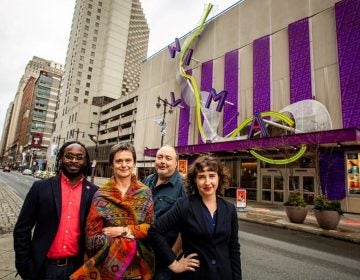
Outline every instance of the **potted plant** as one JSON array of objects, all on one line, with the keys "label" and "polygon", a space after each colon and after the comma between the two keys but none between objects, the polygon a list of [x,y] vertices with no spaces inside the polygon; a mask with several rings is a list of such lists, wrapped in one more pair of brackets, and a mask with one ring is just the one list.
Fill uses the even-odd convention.
[{"label": "potted plant", "polygon": [[334,201],[328,200],[326,196],[321,194],[322,195],[316,195],[314,198],[314,214],[317,221],[320,227],[324,229],[331,230],[336,229],[340,221],[341,216],[343,213],[343,211],[341,207],[341,203],[338,201]]},{"label": "potted plant", "polygon": [[284,204],[285,211],[290,222],[297,223],[303,223],[306,217],[308,211],[307,206],[307,204],[302,197],[300,193],[301,192],[291,192],[288,197],[288,199]]}]

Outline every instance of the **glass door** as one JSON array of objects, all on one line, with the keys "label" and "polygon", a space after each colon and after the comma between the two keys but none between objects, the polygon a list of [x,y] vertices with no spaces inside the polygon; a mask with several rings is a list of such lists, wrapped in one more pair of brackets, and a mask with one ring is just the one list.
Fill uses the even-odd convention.
[{"label": "glass door", "polygon": [[261,202],[272,203],[279,203],[279,204],[284,202],[284,193],[285,189],[284,178],[283,174],[285,174],[285,169],[262,169],[261,172],[260,190],[261,196]]},{"label": "glass door", "polygon": [[308,204],[313,204],[314,194],[315,196],[316,184],[316,176],[315,169],[311,168],[307,168],[305,169],[294,169],[292,173],[293,174],[290,174],[288,178],[289,186],[289,193],[292,192],[300,192],[304,199]]}]

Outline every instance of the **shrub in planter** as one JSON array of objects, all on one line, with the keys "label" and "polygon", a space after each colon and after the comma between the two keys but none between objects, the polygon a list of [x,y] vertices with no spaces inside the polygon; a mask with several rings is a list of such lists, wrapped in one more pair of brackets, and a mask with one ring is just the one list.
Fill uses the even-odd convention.
[{"label": "shrub in planter", "polygon": [[307,205],[306,203],[299,192],[293,192],[289,194],[288,199],[284,204],[285,208],[285,211],[290,222],[297,223],[303,223],[306,217],[308,210],[306,207]]},{"label": "shrub in planter", "polygon": [[341,207],[341,203],[338,201],[332,201],[327,199],[326,196],[322,195],[318,195],[314,197],[314,214],[317,221],[320,227],[324,229],[331,230],[336,229],[340,221],[341,216],[343,213],[343,211]]}]

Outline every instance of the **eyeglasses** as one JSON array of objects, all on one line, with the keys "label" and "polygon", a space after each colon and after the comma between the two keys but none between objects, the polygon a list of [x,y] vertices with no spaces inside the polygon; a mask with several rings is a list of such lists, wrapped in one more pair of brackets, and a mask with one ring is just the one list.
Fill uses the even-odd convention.
[{"label": "eyeglasses", "polygon": [[66,159],[71,161],[75,159],[77,161],[81,161],[85,159],[85,156],[83,155],[77,155],[69,154],[65,154],[64,156]]}]

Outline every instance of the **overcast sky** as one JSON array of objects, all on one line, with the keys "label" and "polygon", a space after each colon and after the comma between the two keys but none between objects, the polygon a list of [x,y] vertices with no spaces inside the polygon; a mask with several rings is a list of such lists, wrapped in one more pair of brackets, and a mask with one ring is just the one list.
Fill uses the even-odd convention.
[{"label": "overcast sky", "polygon": [[[35,56],[65,64],[65,60],[73,13],[76,0],[1,0],[0,19],[0,92],[1,99],[0,106],[0,137],[1,137],[8,105],[14,99],[19,81],[24,72],[27,63]],[[197,0],[140,0],[144,10],[150,30],[149,47],[148,56],[152,55],[174,41],[175,37],[181,37],[197,26],[203,14],[204,9],[209,2],[215,5],[209,18],[219,13],[240,0],[215,0],[211,1]]]}]

